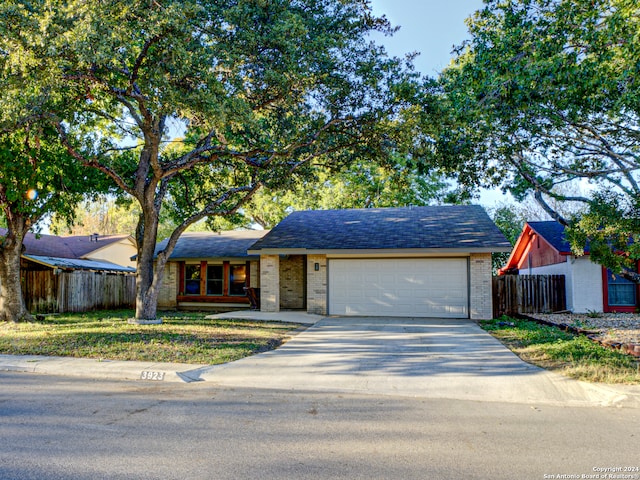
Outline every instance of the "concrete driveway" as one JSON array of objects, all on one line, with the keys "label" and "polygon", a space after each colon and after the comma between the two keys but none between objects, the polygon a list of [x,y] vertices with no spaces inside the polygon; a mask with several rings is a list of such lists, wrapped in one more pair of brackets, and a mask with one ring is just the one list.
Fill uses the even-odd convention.
[{"label": "concrete driveway", "polygon": [[431,398],[445,398],[486,401],[566,405],[619,405],[640,406],[640,390],[636,387],[616,388],[571,380],[525,363],[470,320],[387,318],[358,318],[333,317],[323,319],[297,335],[279,349],[228,364],[202,368],[188,374],[222,386],[236,386],[303,391],[326,391],[396,395]]}]

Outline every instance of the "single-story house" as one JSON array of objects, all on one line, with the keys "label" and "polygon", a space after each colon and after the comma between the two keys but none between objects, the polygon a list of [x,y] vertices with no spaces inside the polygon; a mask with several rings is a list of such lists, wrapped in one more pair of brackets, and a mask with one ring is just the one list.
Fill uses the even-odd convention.
[{"label": "single-story house", "polygon": [[640,291],[638,285],[617,275],[604,267],[591,261],[588,249],[581,255],[574,254],[564,235],[565,227],[555,221],[527,222],[517,241],[506,265],[500,270],[501,274],[516,273],[522,275],[545,275],[556,274],[565,276],[567,309],[577,313],[586,313],[590,311],[603,312],[634,312],[639,306]]},{"label": "single-story house", "polygon": [[[233,304],[243,302],[240,286],[260,288],[261,311],[276,312],[282,309],[299,309],[322,315],[437,317],[484,319],[492,316],[492,275],[491,252],[509,252],[511,247],[481,206],[448,206],[306,211],[292,213],[270,231],[228,232],[221,234],[183,234],[170,260],[161,293],[160,307],[177,307]],[[234,265],[246,281],[243,285],[235,273]]]}]

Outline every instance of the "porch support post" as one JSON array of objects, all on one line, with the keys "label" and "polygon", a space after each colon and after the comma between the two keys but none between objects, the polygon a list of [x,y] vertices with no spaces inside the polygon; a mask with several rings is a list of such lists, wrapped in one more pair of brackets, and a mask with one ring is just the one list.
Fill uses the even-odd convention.
[{"label": "porch support post", "polygon": [[310,314],[327,315],[327,260],[326,255],[307,255],[307,312]]},{"label": "porch support post", "polygon": [[491,319],[493,315],[492,290],[492,262],[490,253],[484,253],[480,254],[471,254],[470,259],[470,318],[474,320]]},{"label": "porch support post", "polygon": [[261,311],[266,312],[280,312],[280,268],[279,255],[260,255],[260,298]]}]

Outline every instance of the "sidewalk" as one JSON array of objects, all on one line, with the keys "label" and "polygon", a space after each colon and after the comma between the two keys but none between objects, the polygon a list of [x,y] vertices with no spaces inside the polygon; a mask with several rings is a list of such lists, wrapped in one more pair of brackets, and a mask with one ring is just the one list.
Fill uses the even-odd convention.
[{"label": "sidewalk", "polygon": [[107,380],[129,380],[176,382],[187,383],[200,380],[197,370],[208,366],[191,364],[127,361],[102,360],[64,357],[58,357],[23,355],[0,355],[0,371],[21,372],[54,375],[73,376]]},{"label": "sidewalk", "polygon": [[321,320],[299,333],[278,349],[220,365],[200,365],[173,363],[111,361],[54,357],[0,355],[0,371],[27,372],[41,374],[74,376],[98,379],[188,383],[202,381],[215,387],[232,387],[260,388],[290,391],[313,391],[400,396],[419,398],[447,398],[473,401],[565,406],[640,408],[640,386],[594,384],[573,380],[525,363],[473,322],[441,319],[357,318],[330,318]]},{"label": "sidewalk", "polygon": [[[205,380],[200,376],[203,369],[212,368],[208,365],[150,362],[85,359],[81,358],[26,355],[0,355],[0,371],[9,371],[55,375],[76,376],[98,379],[115,380],[130,380],[176,382],[187,383]],[[286,311],[274,313],[247,310],[210,315],[206,318],[224,318],[287,322],[312,325],[322,319],[322,316],[309,314],[299,311]]]}]

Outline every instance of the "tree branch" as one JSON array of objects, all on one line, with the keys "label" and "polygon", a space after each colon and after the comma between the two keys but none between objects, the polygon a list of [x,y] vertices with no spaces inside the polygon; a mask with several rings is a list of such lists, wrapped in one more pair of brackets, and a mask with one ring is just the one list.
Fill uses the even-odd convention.
[{"label": "tree branch", "polygon": [[60,121],[57,120],[52,123],[58,132],[62,144],[71,156],[83,165],[95,168],[101,171],[111,178],[115,182],[117,186],[130,195],[134,196],[134,192],[124,181],[120,175],[109,167],[100,163],[95,157],[91,158],[87,158],[75,149],[71,143],[65,130]]}]

